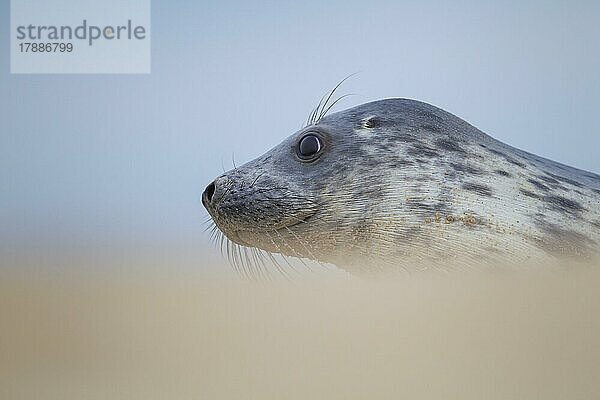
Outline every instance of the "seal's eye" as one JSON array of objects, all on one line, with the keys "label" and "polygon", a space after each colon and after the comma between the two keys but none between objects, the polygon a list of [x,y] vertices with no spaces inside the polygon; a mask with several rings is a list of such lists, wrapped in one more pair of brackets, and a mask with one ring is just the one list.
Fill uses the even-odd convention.
[{"label": "seal's eye", "polygon": [[321,139],[317,136],[313,134],[308,134],[301,139],[298,145],[298,155],[303,159],[308,159],[314,156],[321,150],[322,146]]}]

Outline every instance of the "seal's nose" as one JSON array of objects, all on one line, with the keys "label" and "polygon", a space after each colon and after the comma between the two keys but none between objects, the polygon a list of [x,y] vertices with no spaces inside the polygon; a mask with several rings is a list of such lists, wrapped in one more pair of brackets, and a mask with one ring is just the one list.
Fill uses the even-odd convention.
[{"label": "seal's nose", "polygon": [[216,189],[215,184],[216,183],[212,182],[206,188],[202,195],[202,201],[204,206],[207,207],[211,202]]}]

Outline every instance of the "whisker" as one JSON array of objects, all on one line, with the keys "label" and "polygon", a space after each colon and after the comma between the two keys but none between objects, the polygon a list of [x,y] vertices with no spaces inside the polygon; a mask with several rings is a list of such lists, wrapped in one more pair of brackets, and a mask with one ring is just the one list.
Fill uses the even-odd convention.
[{"label": "whisker", "polygon": [[[280,240],[285,247],[289,249],[296,254],[298,254],[293,247],[289,245],[285,239],[280,233],[280,232],[276,230],[272,231],[277,234]],[[285,255],[281,254],[281,249],[279,245],[276,245],[284,261],[295,273],[299,274],[298,270],[290,263]],[[266,231],[265,233],[271,237]]]},{"label": "whisker", "polygon": [[323,95],[320,100],[316,107],[313,110],[309,116],[308,120],[306,125],[308,126],[313,124],[316,120],[316,115],[318,115],[319,110],[321,107],[326,95]]},{"label": "whisker", "polygon": [[[301,239],[289,228],[287,226],[286,229],[289,233],[293,235],[296,240],[301,244],[308,253],[310,257],[314,260],[317,260],[317,258]],[[308,269],[312,272],[313,271],[311,267],[307,265],[301,257],[298,257],[301,263]],[[310,244],[308,246],[313,247]]]},{"label": "whisker", "polygon": [[257,254],[258,252],[256,248],[249,248],[251,254],[255,264],[260,271],[264,271],[261,273],[266,281],[270,281],[271,275],[269,270],[267,269],[265,264],[258,258]]},{"label": "whisker", "polygon": [[328,96],[316,121],[317,123],[324,117],[325,113],[323,113],[323,111],[327,106],[327,105],[336,92],[339,87],[347,80],[351,77],[357,74],[357,72],[354,73],[349,75],[340,81],[331,91]]},{"label": "whisker", "polygon": [[322,114],[319,118],[319,120],[323,118],[329,111],[332,108],[341,100],[350,96],[353,96],[357,94],[347,94],[342,96],[341,96],[334,101],[333,101],[331,105],[324,110]]},{"label": "whisker", "polygon": [[259,178],[265,174],[264,172],[259,174],[258,174],[249,187],[250,188],[251,188],[255,185]]},{"label": "whisker", "polygon": [[260,280],[262,276],[260,269],[256,268],[255,267],[255,266],[251,261],[248,256],[248,249],[249,248],[240,246],[239,248],[240,250],[240,256],[244,255],[243,256],[243,262],[246,266],[250,274],[253,278],[253,280]]}]

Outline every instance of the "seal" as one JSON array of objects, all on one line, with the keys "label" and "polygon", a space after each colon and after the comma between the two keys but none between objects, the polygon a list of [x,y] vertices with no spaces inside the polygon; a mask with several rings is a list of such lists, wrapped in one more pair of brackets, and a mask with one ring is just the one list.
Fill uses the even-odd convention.
[{"label": "seal", "polygon": [[[202,201],[214,221],[216,234],[222,233],[221,238],[233,258],[246,258],[259,262],[273,253],[331,263],[352,272],[368,271],[377,268],[411,269],[415,266],[442,266],[455,259],[467,265],[489,261],[509,262],[518,265],[529,260],[556,260],[594,257],[600,253],[600,176],[528,153],[494,139],[458,117],[434,106],[410,99],[393,98],[372,102],[329,115],[322,111],[313,113],[307,125],[258,158],[219,176],[204,191]],[[235,252],[229,246],[242,246]]]}]

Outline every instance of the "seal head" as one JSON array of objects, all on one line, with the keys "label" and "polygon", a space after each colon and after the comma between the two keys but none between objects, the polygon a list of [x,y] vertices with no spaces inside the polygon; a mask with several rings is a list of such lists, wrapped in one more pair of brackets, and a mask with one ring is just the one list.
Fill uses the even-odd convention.
[{"label": "seal head", "polygon": [[221,175],[205,189],[202,200],[219,230],[230,240],[239,245],[285,255],[329,262],[353,271],[374,266],[409,268],[417,264],[443,264],[454,258],[474,263],[487,259],[520,262],[533,258],[553,258],[566,256],[589,257],[600,250],[600,176],[560,164],[511,147],[492,138],[458,117],[429,104],[407,99],[385,99],[326,116],[298,131],[257,159]]}]

